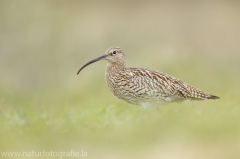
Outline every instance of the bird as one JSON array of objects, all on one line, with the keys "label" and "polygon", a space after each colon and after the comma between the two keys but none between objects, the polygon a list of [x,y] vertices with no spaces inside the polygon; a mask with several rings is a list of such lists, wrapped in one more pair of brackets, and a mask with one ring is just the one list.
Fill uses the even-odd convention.
[{"label": "bird", "polygon": [[105,70],[105,79],[108,87],[114,96],[131,104],[140,105],[145,109],[149,109],[152,105],[157,104],[163,105],[174,102],[180,102],[188,99],[201,100],[207,99],[212,100],[220,99],[219,97],[214,95],[209,94],[198,89],[172,76],[162,72],[154,70],[144,68],[132,67],[127,68],[125,55],[123,51],[120,47],[111,47],[106,50],[105,54],[88,62],[79,69],[78,74],[87,66],[95,62],[107,59],[108,63]]}]

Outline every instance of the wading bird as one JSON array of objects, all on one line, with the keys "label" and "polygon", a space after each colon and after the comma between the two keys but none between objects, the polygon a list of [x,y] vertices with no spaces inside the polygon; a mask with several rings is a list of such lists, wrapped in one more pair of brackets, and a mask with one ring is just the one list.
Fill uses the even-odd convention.
[{"label": "wading bird", "polygon": [[196,99],[201,100],[208,99],[212,100],[219,99],[219,97],[209,94],[189,85],[174,77],[164,73],[157,71],[149,69],[141,68],[125,68],[126,62],[125,55],[123,51],[120,47],[112,47],[107,49],[104,55],[101,56],[90,61],[80,68],[77,74],[79,74],[82,69],[91,64],[97,61],[104,60],[108,61],[105,72],[105,79],[108,86],[113,95],[120,99],[132,104],[142,105],[144,109],[148,108],[152,105],[157,103],[164,104],[176,101],[178,102],[187,99]]}]

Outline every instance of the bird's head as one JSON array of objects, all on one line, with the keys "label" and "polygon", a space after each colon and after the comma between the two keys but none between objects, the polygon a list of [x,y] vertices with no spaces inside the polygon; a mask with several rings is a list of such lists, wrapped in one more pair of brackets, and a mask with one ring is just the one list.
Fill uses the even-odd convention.
[{"label": "bird's head", "polygon": [[114,63],[119,64],[125,66],[125,56],[123,50],[119,47],[112,47],[108,49],[107,49],[104,55],[101,56],[90,61],[84,65],[80,68],[77,74],[79,74],[82,69],[91,64],[98,61],[102,60],[106,60],[110,63]]}]

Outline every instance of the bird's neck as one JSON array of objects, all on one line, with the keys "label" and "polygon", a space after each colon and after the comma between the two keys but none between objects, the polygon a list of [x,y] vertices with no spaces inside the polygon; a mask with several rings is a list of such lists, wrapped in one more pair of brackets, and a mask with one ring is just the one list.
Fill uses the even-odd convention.
[{"label": "bird's neck", "polygon": [[110,62],[107,64],[106,71],[107,72],[108,72],[111,73],[109,72],[114,73],[112,72],[116,73],[120,71],[125,68],[125,62]]}]

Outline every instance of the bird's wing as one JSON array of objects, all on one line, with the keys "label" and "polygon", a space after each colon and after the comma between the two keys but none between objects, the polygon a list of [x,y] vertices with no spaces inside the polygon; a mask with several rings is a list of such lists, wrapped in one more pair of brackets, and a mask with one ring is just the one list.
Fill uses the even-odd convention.
[{"label": "bird's wing", "polygon": [[127,69],[121,72],[121,76],[126,78],[127,80],[128,78],[128,83],[132,88],[133,91],[143,93],[150,95],[157,95],[162,97],[183,98],[188,98],[207,99],[211,99],[211,95],[196,88],[189,85],[174,77],[164,73],[157,71],[148,69],[138,68],[127,68]]}]

